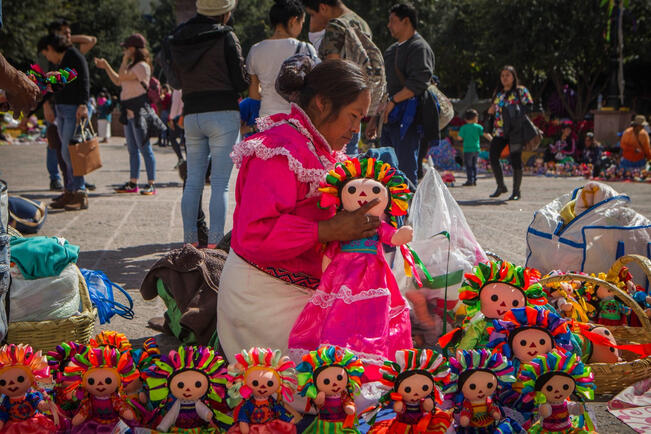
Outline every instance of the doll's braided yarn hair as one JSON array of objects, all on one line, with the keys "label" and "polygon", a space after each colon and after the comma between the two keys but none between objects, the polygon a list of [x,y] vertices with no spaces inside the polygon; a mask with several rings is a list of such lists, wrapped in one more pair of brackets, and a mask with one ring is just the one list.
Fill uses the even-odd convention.
[{"label": "doll's braided yarn hair", "polygon": [[32,385],[37,381],[46,380],[49,376],[50,370],[46,356],[42,355],[41,351],[34,352],[32,346],[21,344],[9,344],[0,347],[0,372],[7,368],[18,366],[25,367],[32,379]]},{"label": "doll's braided yarn hair", "polygon": [[491,283],[502,283],[507,284],[519,289],[524,294],[527,305],[543,305],[547,303],[544,291],[541,285],[538,281],[540,278],[540,274],[536,269],[521,267],[505,261],[491,261],[487,263],[480,263],[473,269],[473,273],[469,273],[465,274],[465,281],[459,293],[459,299],[463,301],[467,306],[467,317],[471,317],[481,310],[480,294],[483,287]]},{"label": "doll's braided yarn hair", "polygon": [[[65,368],[80,349],[80,345],[74,342],[70,342],[66,343],[62,343],[53,350],[47,353],[47,358],[51,373],[55,382],[61,382],[64,377],[64,372]],[[82,345],[81,348],[85,348]]]},{"label": "doll's braided yarn hair", "polygon": [[298,390],[301,396],[307,397],[312,399],[316,398],[318,391],[315,381],[319,371],[331,366],[335,366],[343,368],[346,372],[348,376],[348,382],[346,388],[350,395],[357,394],[361,386],[361,378],[364,372],[364,368],[360,359],[353,353],[350,350],[336,346],[322,346],[318,350],[310,352],[303,356],[302,362],[296,367],[298,384]]},{"label": "doll's braided yarn hair", "polygon": [[396,226],[398,216],[407,215],[408,203],[412,195],[403,177],[398,174],[396,169],[389,164],[373,158],[353,158],[336,164],[334,168],[327,174],[325,182],[321,183],[319,191],[323,194],[318,205],[323,208],[328,208],[332,206],[341,207],[341,192],[345,184],[352,179],[363,178],[373,179],[383,184],[389,190],[389,201],[386,212],[390,217],[391,223]]},{"label": "doll's braided yarn hair", "polygon": [[534,400],[537,405],[546,403],[546,396],[540,391],[545,383],[555,375],[563,375],[573,379],[576,387],[575,394],[584,399],[590,400],[594,399],[594,391],[596,387],[594,383],[594,377],[589,366],[584,365],[580,358],[575,354],[553,351],[543,356],[538,357],[523,365],[519,375],[519,379],[523,385],[522,393],[524,402]]},{"label": "doll's braided yarn hair", "polygon": [[147,369],[154,363],[154,360],[160,357],[160,350],[156,342],[155,338],[151,337],[144,341],[143,348],[131,349],[131,354],[137,369],[139,370],[142,381],[146,378],[145,371]]},{"label": "doll's braided yarn hair", "polygon": [[391,398],[391,394],[397,392],[397,389],[402,381],[411,375],[418,374],[424,375],[430,378],[434,384],[431,394],[432,399],[439,403],[442,403],[442,393],[440,387],[444,381],[448,379],[450,372],[445,358],[440,354],[428,349],[405,349],[396,351],[395,358],[395,362],[389,361],[385,361],[380,370],[382,377],[379,381],[385,389],[389,389],[389,392],[380,398],[381,403],[388,402]]},{"label": "doll's braided yarn hair", "polygon": [[248,399],[251,395],[251,390],[245,382],[245,376],[249,371],[257,369],[269,370],[273,371],[280,384],[280,388],[278,392],[279,396],[287,402],[293,401],[293,396],[297,386],[295,364],[287,356],[283,356],[280,350],[275,350],[260,348],[253,348],[235,355],[236,363],[229,365],[228,370],[228,374],[230,381],[229,394],[232,399],[233,405],[239,403],[243,399]]},{"label": "doll's braided yarn hair", "polygon": [[88,346],[86,347],[81,347],[78,352],[74,356],[69,364],[65,367],[64,374],[66,379],[72,383],[66,390],[75,390],[82,386],[85,375],[91,370],[95,368],[110,368],[115,369],[121,382],[120,388],[138,378],[139,377],[132,358],[129,352],[121,352],[114,348],[107,346],[96,348]]},{"label": "doll's braided yarn hair", "polygon": [[554,347],[562,352],[572,349],[571,340],[572,335],[568,325],[568,321],[548,310],[543,308],[531,307],[526,307],[522,308],[515,308],[506,313],[503,320],[493,320],[493,327],[488,327],[487,332],[490,337],[488,348],[494,348],[509,358],[513,357],[513,347],[512,342],[516,334],[524,329],[532,328],[544,331],[550,336]]},{"label": "doll's braided yarn hair", "polygon": [[516,381],[514,374],[514,368],[510,360],[497,352],[492,353],[485,349],[480,350],[462,350],[458,351],[456,357],[449,357],[450,374],[445,386],[444,391],[447,400],[451,400],[457,405],[463,402],[462,388],[464,383],[474,371],[482,371],[494,374],[500,387],[507,387]]},{"label": "doll's braided yarn hair", "polygon": [[132,349],[132,345],[128,338],[122,333],[114,331],[103,331],[90,340],[89,346],[93,347],[98,348],[106,346],[117,349],[120,352],[130,351]]}]

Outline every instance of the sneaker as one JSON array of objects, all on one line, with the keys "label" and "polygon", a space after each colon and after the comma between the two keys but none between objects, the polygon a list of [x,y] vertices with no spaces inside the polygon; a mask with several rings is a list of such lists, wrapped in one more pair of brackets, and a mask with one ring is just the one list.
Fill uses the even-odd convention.
[{"label": "sneaker", "polygon": [[470,186],[474,185],[472,181],[466,181],[466,182],[461,185],[463,186]]},{"label": "sneaker", "polygon": [[119,187],[114,189],[116,193],[138,193],[139,189],[137,185],[129,181]]},{"label": "sneaker", "polygon": [[61,195],[56,197],[50,204],[50,208],[55,209],[64,209],[67,204],[71,203],[73,199],[74,193],[66,191]]},{"label": "sneaker", "polygon": [[86,190],[80,190],[72,193],[72,197],[70,201],[64,206],[65,210],[71,211],[87,209],[88,207],[88,198]]},{"label": "sneaker", "polygon": [[147,184],[147,186],[143,187],[140,191],[141,194],[144,195],[152,195],[156,194],[156,190],[154,185],[152,184]]},{"label": "sneaker", "polygon": [[53,191],[61,191],[63,190],[63,186],[60,180],[61,179],[55,179],[50,181],[50,190]]},{"label": "sneaker", "polygon": [[96,190],[96,185],[88,182],[85,182],[85,188],[88,190],[92,191]]}]

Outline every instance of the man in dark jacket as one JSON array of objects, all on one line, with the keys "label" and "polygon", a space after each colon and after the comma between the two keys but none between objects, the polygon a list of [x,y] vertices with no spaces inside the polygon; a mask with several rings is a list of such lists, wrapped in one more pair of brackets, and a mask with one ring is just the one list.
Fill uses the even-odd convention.
[{"label": "man in dark jacket", "polygon": [[208,247],[214,247],[223,236],[227,202],[227,190],[232,164],[229,155],[234,145],[239,139],[240,120],[238,100],[240,92],[249,88],[249,77],[245,69],[239,41],[231,27],[225,25],[236,6],[236,0],[197,0],[197,14],[175,30],[169,42],[173,66],[181,85],[187,156],[187,178],[182,201],[182,213],[184,228],[184,242],[198,245],[197,217],[207,169],[211,163],[210,229],[208,239]]},{"label": "man in dark jacket", "polygon": [[415,185],[418,180],[418,158],[423,129],[419,114],[421,97],[427,89],[433,77],[435,61],[432,49],[416,30],[418,23],[418,16],[413,4],[395,4],[390,10],[390,16],[388,26],[392,36],[397,41],[384,52],[384,59],[388,91],[390,100],[384,114],[382,138],[382,145],[395,148],[399,163],[399,167]]}]

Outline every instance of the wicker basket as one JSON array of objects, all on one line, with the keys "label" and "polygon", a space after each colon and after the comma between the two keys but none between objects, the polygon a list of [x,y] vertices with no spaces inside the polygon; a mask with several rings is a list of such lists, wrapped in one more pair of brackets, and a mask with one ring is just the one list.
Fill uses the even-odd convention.
[{"label": "wicker basket", "polygon": [[[77,315],[63,319],[42,321],[8,322],[7,343],[22,343],[31,345],[36,350],[50,351],[63,342],[73,341],[84,344],[88,343],[94,332],[95,323],[97,312],[90,299],[88,288],[84,278],[79,269],[75,266],[78,275],[81,304],[81,312]],[[9,234],[15,236],[23,236],[16,230],[9,227]],[[8,315],[11,319],[11,311]]]},{"label": "wicker basket", "polygon": [[[595,378],[596,392],[601,395],[616,394],[633,383],[651,377],[651,356],[643,359],[638,359],[636,354],[626,351],[622,351],[623,362],[615,363],[589,363]],[[610,283],[591,276],[576,274],[565,274],[541,279],[540,283],[544,285],[550,283],[569,281],[577,281],[588,282],[607,287],[639,317],[642,327],[616,326],[606,326],[612,333],[618,344],[642,344],[651,343],[651,323],[642,308],[626,293]],[[619,271],[624,264],[635,262],[642,266],[649,275],[651,271],[648,259],[641,257],[630,256],[621,257],[610,269]]]}]

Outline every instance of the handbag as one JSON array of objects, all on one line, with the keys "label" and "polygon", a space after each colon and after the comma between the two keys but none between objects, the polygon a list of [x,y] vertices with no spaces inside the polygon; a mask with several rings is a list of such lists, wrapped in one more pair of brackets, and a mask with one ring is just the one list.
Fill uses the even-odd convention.
[{"label": "handbag", "polygon": [[74,176],[84,176],[102,167],[99,146],[99,141],[97,135],[94,131],[87,117],[79,123],[75,129],[75,132],[68,146]]}]

